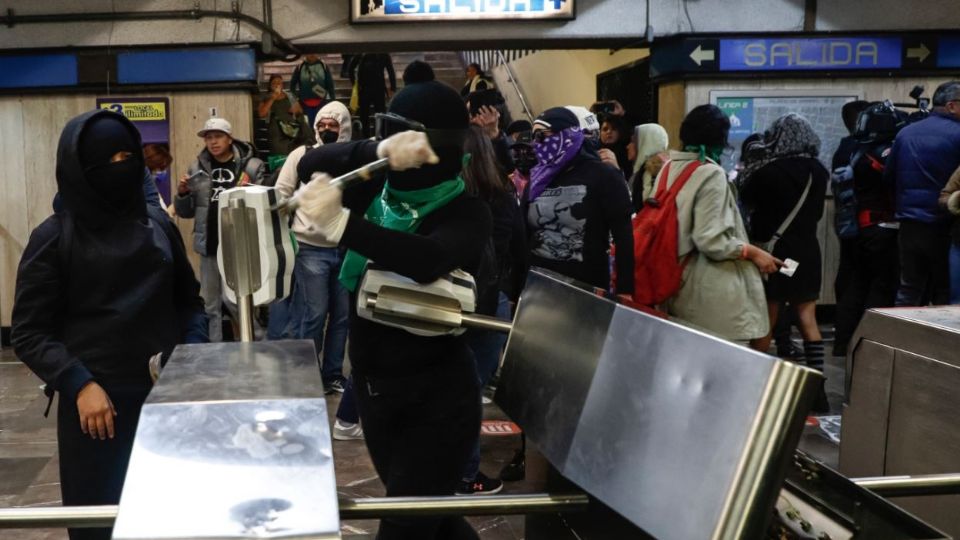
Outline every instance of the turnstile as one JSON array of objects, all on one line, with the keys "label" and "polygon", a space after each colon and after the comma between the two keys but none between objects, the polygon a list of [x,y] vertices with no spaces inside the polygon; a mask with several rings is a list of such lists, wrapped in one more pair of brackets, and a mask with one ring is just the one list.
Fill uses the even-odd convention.
[{"label": "turnstile", "polygon": [[[895,308],[870,310],[864,316],[852,340],[847,361],[847,380],[840,449],[840,471],[847,476],[892,476],[960,472],[960,332],[960,306],[944,306],[925,308]],[[922,497],[901,497],[894,499],[897,504],[955,536],[960,536],[960,494]]]}]

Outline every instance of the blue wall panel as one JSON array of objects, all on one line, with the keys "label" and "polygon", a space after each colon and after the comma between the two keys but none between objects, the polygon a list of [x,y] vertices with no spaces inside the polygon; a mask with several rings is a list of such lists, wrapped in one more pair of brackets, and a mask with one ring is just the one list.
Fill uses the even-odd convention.
[{"label": "blue wall panel", "polygon": [[42,55],[0,56],[0,88],[21,88],[74,86],[78,84],[77,57],[72,54],[40,54]]},{"label": "blue wall panel", "polygon": [[151,84],[205,82],[256,81],[256,67],[254,51],[250,49],[206,49],[204,50],[178,50],[130,52],[117,54],[117,75],[119,84]]}]

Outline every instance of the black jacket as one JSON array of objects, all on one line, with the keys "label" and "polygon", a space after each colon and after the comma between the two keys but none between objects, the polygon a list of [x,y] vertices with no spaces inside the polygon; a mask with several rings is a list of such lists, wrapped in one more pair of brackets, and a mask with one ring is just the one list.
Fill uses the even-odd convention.
[{"label": "black jacket", "polygon": [[[143,204],[127,215],[119,215],[86,183],[76,151],[80,132],[90,119],[106,111],[93,111],[69,121],[61,136],[57,156],[57,182],[64,210],[48,218],[33,231],[19,264],[12,322],[12,341],[17,356],[51,388],[72,399],[90,379],[103,383],[149,385],[148,359],[160,351],[167,357],[177,343],[206,341],[206,321],[197,283],[180,236],[163,211]],[[129,127],[139,146],[139,134],[131,123]]]},{"label": "black jacket", "polygon": [[611,236],[616,249],[617,293],[630,294],[634,289],[633,235],[631,217],[633,209],[626,183],[620,171],[601,161],[585,147],[571,165],[554,179],[537,199],[531,202],[524,197],[524,208],[531,252],[530,264],[548,269],[605,290],[609,288],[610,278],[609,250]]},{"label": "black jacket", "polygon": [[[413,234],[383,228],[364,219],[365,212],[383,189],[385,178],[380,177],[346,189],[343,195],[343,205],[352,211],[340,244],[365,256],[379,266],[423,283],[433,281],[457,268],[476,274],[492,230],[490,213],[485,202],[464,193],[425,217]],[[424,337],[358,317],[356,313],[356,293],[351,295],[351,335],[349,353],[353,368],[369,379],[416,376],[458,358],[469,358],[471,354],[463,336]],[[347,143],[324,145],[308,151],[298,164],[298,175],[301,180],[308,180],[313,172],[324,172],[336,177],[377,159],[375,141],[356,141]]]}]

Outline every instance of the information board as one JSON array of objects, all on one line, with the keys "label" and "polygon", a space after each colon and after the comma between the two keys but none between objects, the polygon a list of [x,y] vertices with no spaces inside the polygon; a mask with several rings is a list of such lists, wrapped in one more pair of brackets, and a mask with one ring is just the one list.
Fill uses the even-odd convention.
[{"label": "information board", "polygon": [[383,22],[463,21],[470,21],[514,19],[542,20],[567,19],[575,18],[574,0],[349,0],[351,4],[351,22],[356,23]]},{"label": "information board", "polygon": [[787,113],[797,113],[805,117],[811,124],[821,140],[820,159],[829,171],[833,154],[837,149],[840,139],[849,134],[841,118],[842,105],[859,98],[856,91],[842,91],[784,90],[770,91],[748,90],[733,90],[729,91],[711,91],[710,102],[716,105],[730,118],[731,126],[729,141],[732,148],[725,151],[722,164],[728,171],[739,161],[742,142],[752,133],[762,133],[770,127],[774,120]]}]

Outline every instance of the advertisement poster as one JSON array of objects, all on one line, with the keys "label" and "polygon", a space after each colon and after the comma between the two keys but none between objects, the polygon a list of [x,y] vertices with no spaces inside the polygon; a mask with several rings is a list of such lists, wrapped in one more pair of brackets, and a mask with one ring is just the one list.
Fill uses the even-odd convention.
[{"label": "advertisement poster", "polygon": [[388,22],[452,21],[454,20],[465,21],[516,19],[539,20],[574,19],[574,0],[351,0],[351,19],[352,23]]},{"label": "advertisement poster", "polygon": [[170,206],[172,189],[170,175],[170,166],[172,162],[170,151],[170,110],[168,98],[152,97],[113,97],[109,98],[97,98],[95,106],[99,109],[108,109],[124,115],[135,125],[141,134],[146,164],[154,178],[165,206]]},{"label": "advertisement poster", "polygon": [[829,170],[833,154],[837,149],[840,139],[848,134],[841,117],[841,109],[845,103],[858,99],[857,92],[829,91],[823,94],[816,91],[768,91],[745,90],[741,91],[712,91],[709,99],[730,118],[731,126],[729,138],[730,149],[724,152],[723,165],[729,172],[739,160],[742,142],[752,133],[762,133],[770,127],[774,120],[785,114],[793,112],[802,115],[811,123],[821,140],[820,159]]}]

